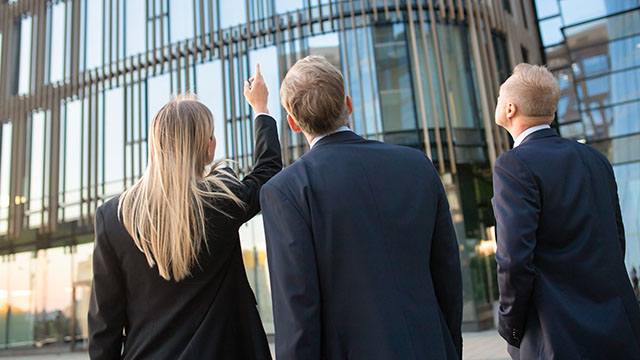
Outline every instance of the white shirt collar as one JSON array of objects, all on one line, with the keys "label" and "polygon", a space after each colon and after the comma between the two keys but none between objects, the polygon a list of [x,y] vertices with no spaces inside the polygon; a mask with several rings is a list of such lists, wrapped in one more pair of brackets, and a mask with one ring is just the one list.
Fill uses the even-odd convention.
[{"label": "white shirt collar", "polygon": [[349,131],[353,131],[347,126],[343,126],[341,127],[335,131],[329,134],[328,134],[317,136],[311,141],[310,145],[310,149],[312,149],[317,143],[319,141],[323,138],[329,135],[340,132]]},{"label": "white shirt collar", "polygon": [[551,127],[548,125],[539,125],[537,126],[531,127],[522,132],[514,141],[514,148],[520,145],[525,138],[529,135],[537,131],[545,129],[549,129]]}]

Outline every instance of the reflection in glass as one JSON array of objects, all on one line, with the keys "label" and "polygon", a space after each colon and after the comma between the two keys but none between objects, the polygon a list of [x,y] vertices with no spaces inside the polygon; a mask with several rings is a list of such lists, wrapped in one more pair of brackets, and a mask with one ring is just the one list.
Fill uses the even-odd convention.
[{"label": "reflection in glass", "polygon": [[81,342],[80,346],[76,345],[78,347],[85,347],[88,340],[88,327],[87,320],[91,289],[92,274],[92,267],[93,243],[87,243],[76,246],[72,255],[71,265],[72,273],[72,295],[73,301],[71,305],[73,310],[75,308],[76,323],[72,325],[72,329],[71,333],[74,333],[77,340]]},{"label": "reflection in glass", "polygon": [[273,315],[272,310],[271,292],[267,262],[266,245],[263,228],[262,216],[259,215],[241,226],[239,230],[244,264],[248,279],[256,297],[260,314],[266,333],[270,334],[274,333]]},{"label": "reflection in glass", "polygon": [[8,293],[9,271],[8,262],[6,258],[2,257],[0,260],[0,348],[4,348],[6,341],[6,337],[7,333],[6,331],[7,317],[9,308],[8,303]]},{"label": "reflection in glass", "polygon": [[33,307],[33,274],[34,264],[33,253],[27,252],[13,255],[9,263],[9,271],[8,299],[9,307],[7,313],[9,320],[9,328],[8,347],[14,347],[27,346],[32,345],[33,341],[34,318]]},{"label": "reflection in glass", "polygon": [[[559,0],[561,11],[564,22],[567,26],[581,22],[605,16],[611,14],[638,7],[638,0],[632,0]],[[551,2],[553,1],[547,0],[546,2]],[[539,0],[536,2],[544,2]]]},{"label": "reflection in glass", "polygon": [[405,31],[403,24],[395,24],[390,26],[380,26],[374,28],[374,35],[376,66],[382,113],[382,124],[385,132],[391,132],[409,130],[400,137],[394,137],[386,136],[384,141],[407,144],[418,144],[417,123],[413,98],[413,90]]},{"label": "reflection in glass", "polygon": [[62,247],[38,250],[35,261],[34,288],[34,312],[35,316],[34,333],[34,339],[37,345],[44,345],[57,342],[61,343],[69,339],[71,328],[71,311],[70,307],[71,299],[71,266],[70,257]]},{"label": "reflection in glass", "polygon": [[539,24],[543,46],[547,46],[559,43],[564,39],[563,35],[560,29],[562,26],[562,21],[560,17],[555,17],[547,20],[541,21]]},{"label": "reflection in glass", "polygon": [[478,128],[480,121],[477,115],[481,113],[476,96],[473,77],[475,72],[471,54],[469,53],[470,47],[467,35],[467,29],[461,26],[438,24],[438,34],[441,46],[441,53],[444,58],[442,63],[450,109],[451,122],[454,128]]},{"label": "reflection in glass", "polygon": [[[592,21],[583,24],[566,27],[565,32],[568,45],[573,48],[578,48],[595,45],[599,45],[603,40],[607,41],[619,39],[640,33],[640,11],[635,10],[606,18]],[[583,36],[587,34],[590,36]]]},{"label": "reflection in glass", "polygon": [[631,136],[625,136],[606,140],[591,142],[588,144],[597,149],[605,155],[613,165],[621,164],[636,161],[640,161],[640,135],[635,135]]}]

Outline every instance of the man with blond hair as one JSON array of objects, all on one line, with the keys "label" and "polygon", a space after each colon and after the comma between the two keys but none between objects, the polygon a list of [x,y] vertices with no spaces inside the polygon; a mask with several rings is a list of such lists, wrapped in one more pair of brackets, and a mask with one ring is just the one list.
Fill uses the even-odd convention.
[{"label": "man with blond hair", "polygon": [[277,360],[352,359],[380,360],[460,359],[462,352],[461,324],[462,312],[461,272],[458,246],[443,185],[431,161],[421,151],[364,139],[348,129],[348,118],[352,111],[352,100],[346,95],[342,74],[323,57],[311,56],[298,61],[288,72],[281,86],[281,98],[291,130],[303,133],[310,145],[311,150],[262,187],[261,200],[268,252],[275,327],[275,347]]},{"label": "man with blond hair", "polygon": [[615,178],[611,165],[603,155],[589,146],[560,137],[550,127],[557,107],[560,90],[556,80],[546,67],[519,63],[512,75],[501,85],[495,117],[497,124],[508,130],[515,140],[514,149],[504,153],[496,160],[494,172],[494,194],[493,203],[497,227],[497,253],[500,306],[498,332],[507,340],[509,353],[515,359],[640,359],[640,312],[624,263],[625,241]]}]

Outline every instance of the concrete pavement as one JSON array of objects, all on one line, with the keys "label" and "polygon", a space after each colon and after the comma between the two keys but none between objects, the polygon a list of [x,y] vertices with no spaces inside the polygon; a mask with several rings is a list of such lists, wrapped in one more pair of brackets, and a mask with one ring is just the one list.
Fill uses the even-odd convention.
[{"label": "concrete pavement", "polygon": [[[495,329],[480,332],[468,333],[463,333],[463,360],[510,360],[506,350],[506,343],[498,334]],[[59,353],[39,354],[28,354],[30,355],[15,353],[14,356],[0,350],[0,357],[5,357],[9,360],[85,360],[89,359],[87,352],[79,352],[71,353],[61,349]]]}]

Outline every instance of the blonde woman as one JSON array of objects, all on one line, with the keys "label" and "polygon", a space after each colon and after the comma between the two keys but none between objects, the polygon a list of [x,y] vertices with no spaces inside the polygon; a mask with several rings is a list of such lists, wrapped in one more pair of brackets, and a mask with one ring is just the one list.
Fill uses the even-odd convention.
[{"label": "blonde woman", "polygon": [[149,156],[148,167],[140,180],[120,196],[107,202],[96,210],[95,230],[96,234],[93,267],[94,274],[89,315],[89,351],[91,359],[267,359],[271,357],[266,337],[244,269],[238,232],[239,226],[260,212],[259,193],[261,186],[283,167],[275,120],[268,115],[267,102],[268,91],[257,66],[256,75],[245,84],[245,97],[257,114],[255,128],[254,169],[240,182],[231,170],[215,168],[205,175],[205,167],[213,161],[216,143],[212,113],[192,96],[182,97],[171,101],[158,111],[151,122],[148,138]]}]

